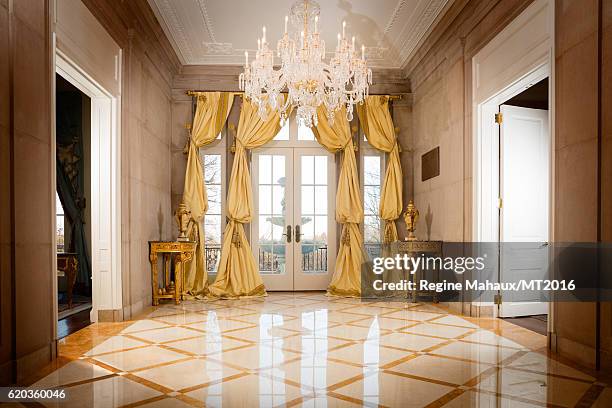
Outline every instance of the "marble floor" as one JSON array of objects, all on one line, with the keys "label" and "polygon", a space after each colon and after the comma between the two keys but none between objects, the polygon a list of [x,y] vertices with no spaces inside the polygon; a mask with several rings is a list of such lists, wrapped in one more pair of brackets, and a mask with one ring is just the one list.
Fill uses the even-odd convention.
[{"label": "marble floor", "polygon": [[167,407],[264,407],[287,406],[325,407],[379,406],[394,407],[529,407],[612,406],[612,390],[605,382],[546,355],[546,337],[498,319],[458,317],[435,305],[391,302],[363,302],[358,299],[334,299],[319,293],[271,293],[267,298],[211,302],[187,301],[180,305],[164,304],[148,310],[137,320],[119,323],[97,323],[60,340],[58,361],[33,386],[65,388],[68,399],[62,405],[48,402],[47,406],[103,407],[120,406]]}]

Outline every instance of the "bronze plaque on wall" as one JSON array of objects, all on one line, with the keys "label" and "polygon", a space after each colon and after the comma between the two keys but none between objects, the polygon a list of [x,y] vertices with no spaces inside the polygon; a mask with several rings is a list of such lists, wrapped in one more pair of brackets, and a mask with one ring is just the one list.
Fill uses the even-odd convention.
[{"label": "bronze plaque on wall", "polygon": [[438,176],[440,173],[439,148],[439,146],[422,155],[421,163],[422,165],[421,173],[422,175],[422,181],[425,181],[431,178]]}]

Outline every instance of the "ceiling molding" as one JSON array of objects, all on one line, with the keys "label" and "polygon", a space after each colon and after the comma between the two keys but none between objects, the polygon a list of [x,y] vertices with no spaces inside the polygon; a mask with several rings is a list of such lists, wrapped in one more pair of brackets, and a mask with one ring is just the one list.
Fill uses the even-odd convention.
[{"label": "ceiling molding", "polygon": [[[212,2],[205,0],[147,0],[181,61],[185,65],[234,65],[242,63],[245,50],[253,51],[255,38],[262,24],[275,28],[270,30],[273,36],[280,35],[276,27],[282,25],[282,19],[278,19],[285,7],[289,10],[292,0],[278,1],[280,7],[271,7],[271,0],[262,0],[260,4],[266,4],[265,9],[256,8],[250,0],[226,0],[222,2]],[[340,21],[345,18],[354,28],[358,41],[366,45],[366,54],[373,68],[401,69],[414,53],[422,39],[427,35],[445,7],[456,0],[379,0],[375,2],[363,0],[349,0],[345,5],[324,2],[322,14],[327,16],[326,21]],[[335,39],[332,29],[325,39],[328,44]],[[231,10],[241,10],[241,14],[233,14]],[[236,24],[240,24],[240,30],[236,30]]]},{"label": "ceiling molding", "polygon": [[210,18],[206,7],[206,3],[205,0],[198,0],[198,2],[201,14],[205,23],[205,26],[208,33],[211,41],[209,42],[213,43],[217,42],[215,38],[214,32],[211,19]]}]

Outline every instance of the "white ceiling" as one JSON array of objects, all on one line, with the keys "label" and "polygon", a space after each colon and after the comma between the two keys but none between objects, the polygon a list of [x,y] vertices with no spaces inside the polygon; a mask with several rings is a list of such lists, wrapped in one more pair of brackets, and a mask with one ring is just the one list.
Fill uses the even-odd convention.
[{"label": "white ceiling", "polygon": [[[252,56],[256,47],[257,38],[261,36],[261,27],[266,24],[268,41],[274,48],[284,29],[284,16],[289,14],[289,9],[295,0],[148,0],[159,21],[182,63],[188,65],[243,64],[245,49]],[[455,0],[319,0],[321,11],[319,27],[329,52],[334,50],[337,36],[343,20],[347,21],[347,36],[355,35],[358,48],[364,43],[370,66],[384,68],[401,68],[413,53],[419,41],[428,31],[445,6]]]}]

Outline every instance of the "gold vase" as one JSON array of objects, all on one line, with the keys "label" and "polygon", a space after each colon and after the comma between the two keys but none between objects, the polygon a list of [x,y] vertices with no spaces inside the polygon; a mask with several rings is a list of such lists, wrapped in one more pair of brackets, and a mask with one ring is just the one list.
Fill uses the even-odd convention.
[{"label": "gold vase", "polygon": [[187,234],[189,223],[191,219],[191,213],[188,209],[186,204],[181,203],[175,213],[175,217],[177,224],[179,232],[177,241],[189,241]]},{"label": "gold vase", "polygon": [[415,206],[412,200],[410,200],[408,205],[403,215],[406,226],[408,233],[407,241],[416,241],[417,239],[414,232],[416,229],[416,224],[418,220],[419,215],[419,211]]}]

